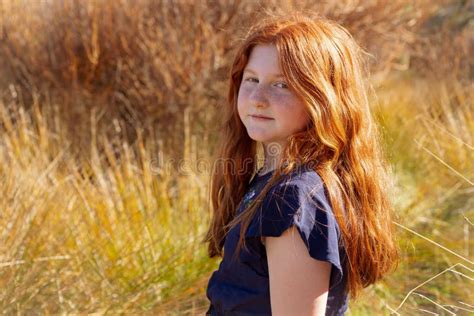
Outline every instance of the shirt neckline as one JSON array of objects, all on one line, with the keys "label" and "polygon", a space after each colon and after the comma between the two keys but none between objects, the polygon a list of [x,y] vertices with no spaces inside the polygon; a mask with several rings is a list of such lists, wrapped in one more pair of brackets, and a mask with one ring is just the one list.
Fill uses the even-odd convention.
[{"label": "shirt neckline", "polygon": [[258,170],[255,174],[253,178],[252,182],[259,181],[263,179],[267,178],[273,174],[275,170],[272,170],[264,174],[258,174]]},{"label": "shirt neckline", "polygon": [[[271,175],[273,175],[276,169],[274,169],[272,170],[267,172],[267,173],[260,175],[257,172],[261,170],[258,170],[253,177],[251,182],[258,181],[259,181],[268,177]],[[308,167],[305,165],[300,165],[302,166],[295,167],[297,168],[290,173],[290,174],[298,171],[303,171],[308,170]]]}]

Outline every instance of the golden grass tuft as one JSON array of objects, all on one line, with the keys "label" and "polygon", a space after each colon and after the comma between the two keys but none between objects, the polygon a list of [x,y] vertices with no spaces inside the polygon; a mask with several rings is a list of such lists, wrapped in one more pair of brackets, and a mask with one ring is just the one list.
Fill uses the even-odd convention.
[{"label": "golden grass tuft", "polygon": [[474,131],[471,46],[468,1],[372,1],[337,1],[320,3],[312,1],[241,1],[205,3],[200,1],[116,1],[5,1],[0,1],[0,241],[0,310],[7,314],[112,313],[166,315],[203,313],[209,305],[204,293],[210,273],[217,268],[218,261],[208,259],[205,246],[201,242],[209,220],[208,183],[211,158],[218,134],[219,107],[224,104],[227,71],[235,40],[263,11],[280,12],[294,8],[314,9],[343,23],[372,55],[371,64],[377,99],[371,100],[398,183],[394,196],[403,262],[398,271],[381,283],[367,289],[363,300],[350,305],[349,315],[410,314],[425,311],[462,314],[474,310],[469,295],[473,291],[472,248],[474,157]]}]

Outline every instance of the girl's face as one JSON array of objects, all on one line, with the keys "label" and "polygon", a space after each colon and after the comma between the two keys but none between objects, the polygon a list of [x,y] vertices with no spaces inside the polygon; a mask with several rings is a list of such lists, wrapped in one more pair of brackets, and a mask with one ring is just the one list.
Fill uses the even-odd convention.
[{"label": "girl's face", "polygon": [[256,141],[265,143],[276,142],[283,146],[286,142],[289,136],[304,129],[309,122],[309,116],[305,110],[304,102],[289,88],[282,74],[278,59],[278,53],[275,45],[269,44],[263,45],[256,45],[252,50],[247,64],[244,70],[237,101],[239,116],[247,130],[249,137]]}]

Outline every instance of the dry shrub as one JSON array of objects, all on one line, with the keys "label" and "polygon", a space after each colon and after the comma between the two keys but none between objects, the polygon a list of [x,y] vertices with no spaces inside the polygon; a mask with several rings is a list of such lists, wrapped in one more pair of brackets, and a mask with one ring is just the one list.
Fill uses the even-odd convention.
[{"label": "dry shrub", "polygon": [[420,25],[417,43],[412,47],[410,55],[411,59],[410,61],[411,67],[420,75],[437,80],[459,81],[464,85],[472,84],[472,80],[474,77],[474,60],[472,57],[474,54],[474,13],[474,3],[463,0],[458,0],[454,1],[444,1],[445,5],[434,12],[434,14],[427,16]]},{"label": "dry shrub", "polygon": [[[112,134],[119,129],[124,130],[130,142],[136,138],[137,129],[161,139],[181,157],[183,148],[175,146],[184,142],[183,128],[185,112],[196,137],[211,145],[215,136],[215,120],[225,100],[228,68],[235,42],[252,22],[265,12],[280,13],[294,9],[315,10],[344,24],[375,58],[371,61],[373,70],[386,72],[398,63],[397,59],[406,50],[406,46],[416,40],[415,33],[418,23],[436,7],[432,2],[420,1],[414,6],[407,0],[392,2],[378,0],[368,1],[333,1],[318,3],[311,1],[157,1],[104,1],[98,0],[83,2],[68,0],[64,1],[5,1],[1,3],[0,38],[0,90],[6,103],[10,103],[12,98],[11,89],[16,91],[18,102],[27,107],[31,104],[33,94],[37,93],[45,104],[56,104],[70,131],[68,137],[74,141],[74,147],[82,154],[90,141],[90,110],[96,106],[104,116],[98,123],[100,132]],[[204,146],[202,150],[206,152],[212,150]]]},{"label": "dry shrub", "polygon": [[[335,1],[320,3],[305,1],[228,1],[87,1],[60,1],[0,1],[0,187],[2,216],[0,222],[1,283],[4,289],[0,305],[5,314],[45,311],[50,313],[91,312],[143,313],[152,310],[155,315],[177,310],[179,314],[194,314],[195,302],[208,306],[203,291],[208,272],[214,269],[197,241],[202,238],[208,209],[205,203],[207,177],[186,177],[172,169],[156,172],[156,153],[187,158],[194,162],[211,149],[218,125],[214,122],[225,99],[227,68],[234,49],[234,42],[263,11],[280,12],[295,8],[316,10],[343,23],[374,57],[371,61],[372,71],[382,78],[393,69],[410,67],[426,76],[451,70],[452,76],[464,78],[470,50],[468,27],[459,31],[453,47],[446,39],[453,24],[441,23],[435,18],[450,1]],[[427,226],[446,229],[442,235],[452,238],[445,244],[456,249],[461,231],[455,221],[439,224],[439,218],[472,214],[472,148],[472,92],[463,85],[446,85],[410,78],[403,86],[394,82],[380,98],[386,102],[380,107],[392,156],[401,185],[397,203],[407,222],[421,228],[423,218],[433,219]],[[399,293],[422,278],[419,267],[401,271],[388,290],[390,302],[399,302],[394,292]],[[437,254],[421,257],[420,264],[426,270],[450,260]],[[367,310],[376,313],[386,304],[385,298],[367,303]],[[437,36],[427,25],[439,26],[447,31]],[[468,288],[459,284],[456,291],[464,295]],[[379,297],[381,286],[370,292]],[[83,157],[75,162],[73,152]],[[433,55],[424,53],[429,48]]]}]

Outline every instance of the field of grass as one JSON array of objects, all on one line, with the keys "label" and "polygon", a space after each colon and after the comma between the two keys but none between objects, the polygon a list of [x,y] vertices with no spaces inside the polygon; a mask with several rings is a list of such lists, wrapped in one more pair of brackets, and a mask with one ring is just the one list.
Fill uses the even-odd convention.
[{"label": "field of grass", "polygon": [[[225,66],[232,52],[227,40],[239,23],[248,23],[255,4],[247,1],[203,7],[192,1],[181,1],[174,9],[164,1],[114,2],[93,0],[82,6],[70,0],[43,12],[41,5],[28,7],[21,1],[0,1],[0,310],[5,314],[105,314],[196,315],[205,312],[208,306],[205,290],[210,275],[218,266],[220,260],[209,260],[202,240],[209,221],[208,193],[210,159],[217,134],[215,127],[220,105],[225,97]],[[474,97],[472,79],[472,59],[467,48],[472,22],[464,23],[466,9],[462,1],[419,2],[419,7],[411,8],[408,1],[399,1],[387,6],[381,1],[360,2],[358,11],[350,7],[351,0],[316,7],[346,23],[356,36],[381,62],[373,61],[373,112],[382,130],[387,153],[397,179],[394,195],[397,217],[395,221],[403,259],[399,268],[383,282],[368,288],[359,301],[350,303],[349,315],[418,315],[422,314],[467,315],[474,312],[474,248]],[[443,18],[444,36],[427,41],[422,32],[434,34],[432,22]],[[260,6],[276,12],[276,2],[265,1]],[[201,31],[186,35],[192,21]],[[446,15],[453,7],[460,6],[459,14]],[[159,47],[166,47],[174,53],[162,55]],[[388,31],[385,35],[372,30],[371,26]],[[149,12],[161,12],[163,22]],[[30,26],[42,31],[33,36]],[[445,45],[445,38],[452,39],[452,45]]]}]

